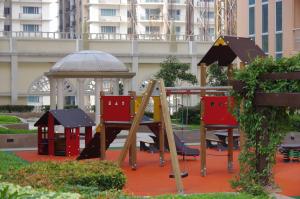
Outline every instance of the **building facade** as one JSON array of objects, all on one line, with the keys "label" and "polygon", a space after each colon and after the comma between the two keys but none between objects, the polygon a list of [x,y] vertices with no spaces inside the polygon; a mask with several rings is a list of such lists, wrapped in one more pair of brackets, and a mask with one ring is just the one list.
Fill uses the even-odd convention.
[{"label": "building facade", "polygon": [[2,0],[0,4],[0,26],[1,26],[0,30],[4,31],[25,32],[58,32],[58,0]]},{"label": "building facade", "polygon": [[249,0],[245,1],[237,1],[237,32],[238,36],[249,37],[253,39],[268,55],[278,58],[285,56],[291,56],[300,51],[300,1],[296,0]]},{"label": "building facade", "polygon": [[109,34],[113,33],[120,34],[154,34],[169,34],[172,32],[178,35],[198,35],[203,34],[200,28],[204,25],[204,21],[207,21],[206,27],[208,36],[210,40],[214,39],[215,28],[214,1],[208,0],[207,1],[201,0],[119,0],[90,0],[88,4],[89,18],[88,16],[89,32],[92,33],[98,33]]}]

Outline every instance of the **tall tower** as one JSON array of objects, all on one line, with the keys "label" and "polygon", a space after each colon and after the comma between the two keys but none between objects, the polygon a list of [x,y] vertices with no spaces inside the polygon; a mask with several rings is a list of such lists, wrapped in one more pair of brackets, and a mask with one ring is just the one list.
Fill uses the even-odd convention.
[{"label": "tall tower", "polygon": [[216,36],[223,35],[236,35],[237,33],[237,27],[236,23],[237,17],[237,0],[215,0],[215,26]]}]

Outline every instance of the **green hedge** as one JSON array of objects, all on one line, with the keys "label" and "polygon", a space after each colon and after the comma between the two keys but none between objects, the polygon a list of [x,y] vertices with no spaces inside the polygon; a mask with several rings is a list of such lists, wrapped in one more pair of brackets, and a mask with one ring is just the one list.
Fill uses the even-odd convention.
[{"label": "green hedge", "polygon": [[[75,109],[79,107],[76,105],[66,105],[65,104],[64,109]],[[43,105],[42,107],[42,111],[45,112],[50,110],[50,106],[48,105]]]},{"label": "green hedge", "polygon": [[45,188],[56,191],[59,190],[68,192],[73,191],[81,193],[85,195],[96,194],[102,191],[113,189],[118,190],[122,189],[125,184],[126,179],[120,168],[111,162],[103,161],[67,161],[65,162],[36,162],[10,173],[7,177],[8,181],[25,186],[29,185],[35,188]]},{"label": "green hedge", "polygon": [[3,199],[30,199],[28,198],[37,199],[43,199],[47,198],[48,199],[81,199],[80,194],[74,193],[73,193],[53,192],[44,190],[36,190],[30,187],[20,187],[22,186],[11,184],[13,183],[0,182],[0,198]]},{"label": "green hedge", "polygon": [[0,127],[0,134],[26,134],[37,133],[37,130],[36,129],[32,130],[22,129],[8,129]]},{"label": "green hedge", "polygon": [[0,112],[8,113],[17,112],[32,112],[34,108],[34,106],[24,105],[0,105]]},{"label": "green hedge", "polygon": [[180,123],[187,124],[200,124],[200,104],[199,104],[195,106],[184,107],[180,107],[177,112],[174,113],[172,117],[173,119],[177,119]]}]

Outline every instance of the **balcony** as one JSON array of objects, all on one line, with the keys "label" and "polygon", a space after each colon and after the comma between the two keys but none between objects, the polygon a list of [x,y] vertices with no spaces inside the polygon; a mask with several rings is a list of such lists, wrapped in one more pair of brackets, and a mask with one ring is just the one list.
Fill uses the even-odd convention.
[{"label": "balcony", "polygon": [[49,0],[12,0],[12,2],[25,3],[50,3],[53,1]]},{"label": "balcony", "polygon": [[158,15],[147,15],[145,16],[140,16],[140,19],[143,21],[150,21],[148,20],[155,21],[161,21],[162,20],[162,16]]},{"label": "balcony", "polygon": [[171,4],[171,2],[174,6],[174,4],[177,5],[185,5],[185,0],[168,0],[168,3]]},{"label": "balcony", "polygon": [[127,1],[121,0],[90,0],[89,3],[90,4],[103,5],[101,4],[110,5],[127,5]]},{"label": "balcony", "polygon": [[40,14],[30,14],[20,13],[19,15],[19,19],[26,20],[41,20],[42,19],[42,15]]},{"label": "balcony", "polygon": [[149,5],[149,4],[153,5],[157,5],[158,4],[163,5],[164,3],[164,1],[162,0],[140,0],[140,4],[145,4]]},{"label": "balcony", "polygon": [[122,19],[121,16],[100,16],[99,19],[100,22],[121,22]]}]

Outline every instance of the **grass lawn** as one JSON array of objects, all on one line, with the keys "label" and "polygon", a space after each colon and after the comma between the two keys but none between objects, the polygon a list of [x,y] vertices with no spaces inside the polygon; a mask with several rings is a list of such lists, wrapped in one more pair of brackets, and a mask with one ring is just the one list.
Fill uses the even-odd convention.
[{"label": "grass lawn", "polygon": [[21,123],[21,120],[18,118],[14,116],[4,115],[0,115],[0,124],[12,124]]},{"label": "grass lawn", "polygon": [[37,133],[37,130],[33,130],[19,129],[9,129],[1,128],[0,126],[0,134],[24,134]]},{"label": "grass lawn", "polygon": [[0,175],[2,175],[6,173],[11,169],[15,170],[20,168],[28,164],[30,164],[29,163],[22,159],[18,157],[14,154],[10,152],[1,152],[0,150]]}]

